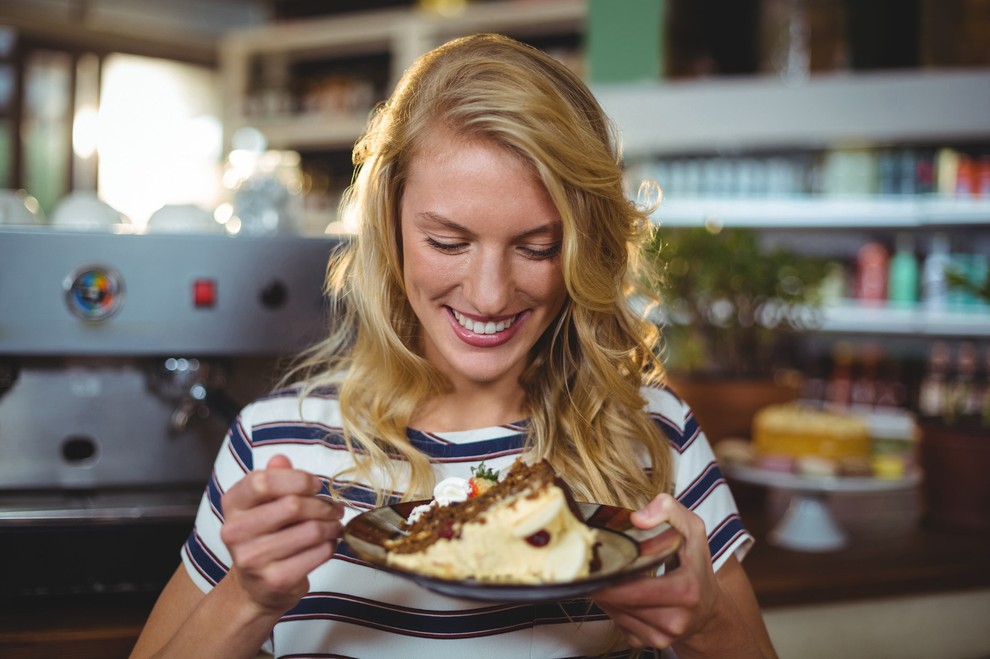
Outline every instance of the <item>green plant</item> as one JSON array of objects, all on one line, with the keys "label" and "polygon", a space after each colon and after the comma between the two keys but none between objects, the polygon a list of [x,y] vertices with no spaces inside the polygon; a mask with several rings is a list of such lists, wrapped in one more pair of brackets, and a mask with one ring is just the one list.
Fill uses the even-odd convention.
[{"label": "green plant", "polygon": [[815,326],[821,301],[818,289],[828,273],[828,263],[822,259],[806,257],[786,248],[764,249],[755,231],[743,228],[696,227],[658,230],[648,249],[648,255],[658,260],[662,270],[660,289],[666,364],[672,372],[685,374],[754,377],[770,375],[775,364],[774,356],[789,334]]},{"label": "green plant", "polygon": [[990,303],[990,274],[984,277],[982,282],[977,281],[966,274],[955,269],[950,268],[946,273],[948,285],[952,289],[962,291],[985,303]]}]

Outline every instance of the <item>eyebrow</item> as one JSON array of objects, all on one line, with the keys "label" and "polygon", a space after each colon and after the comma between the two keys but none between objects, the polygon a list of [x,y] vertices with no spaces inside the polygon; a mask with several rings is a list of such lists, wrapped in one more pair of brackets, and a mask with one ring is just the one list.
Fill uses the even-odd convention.
[{"label": "eyebrow", "polygon": [[[423,211],[416,214],[423,219],[441,225],[446,228],[469,235],[473,237],[475,233],[469,229],[437,213],[430,211]],[[513,238],[517,240],[539,235],[556,233],[561,223],[557,221],[538,226],[523,232]]]}]

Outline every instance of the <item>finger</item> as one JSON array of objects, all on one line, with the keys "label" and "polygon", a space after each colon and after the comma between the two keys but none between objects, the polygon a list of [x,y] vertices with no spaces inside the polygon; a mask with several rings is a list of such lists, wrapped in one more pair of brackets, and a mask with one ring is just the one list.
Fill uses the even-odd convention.
[{"label": "finger", "polygon": [[622,608],[603,606],[602,607],[624,635],[632,648],[654,648],[663,649],[669,647],[673,641],[673,637],[656,627],[656,618],[649,621]]},{"label": "finger", "polygon": [[[308,584],[307,576],[315,569],[331,558],[333,554],[333,547],[324,544],[315,546],[294,555],[289,559],[269,564],[263,572],[263,578],[270,588],[276,591],[291,592],[301,584]],[[300,594],[305,594],[307,589]]]},{"label": "finger", "polygon": [[341,504],[333,504],[312,496],[289,495],[245,509],[229,513],[221,530],[221,537],[228,546],[253,539],[260,536],[273,533],[283,528],[310,520],[332,522],[341,520],[343,516],[343,508]]},{"label": "finger", "polygon": [[319,492],[322,484],[316,476],[300,470],[276,468],[254,471],[248,474],[225,493],[221,502],[225,513],[252,508],[266,502],[287,496],[311,496]]},{"label": "finger", "polygon": [[668,520],[674,503],[676,505],[676,499],[668,494],[664,493],[657,496],[653,499],[643,508],[631,514],[630,519],[637,528],[646,529],[652,528]]},{"label": "finger", "polygon": [[661,523],[666,522],[683,536],[684,540],[677,553],[681,565],[688,564],[695,568],[700,568],[711,562],[710,552],[706,528],[702,519],[682,505],[677,499],[668,494],[661,494],[656,497],[642,509],[632,514],[631,521],[640,528],[652,528]]},{"label": "finger", "polygon": [[292,465],[291,462],[287,456],[281,454],[277,454],[270,459],[266,466],[266,469],[291,469]]},{"label": "finger", "polygon": [[276,532],[257,537],[247,542],[240,544],[233,550],[235,561],[248,569],[259,570],[268,565],[289,560],[314,548],[325,546],[331,554],[340,532],[340,521],[309,520],[304,522],[287,527]]},{"label": "finger", "polygon": [[596,592],[592,597],[596,603],[614,606],[620,606],[625,609],[682,606],[690,605],[696,597],[697,589],[695,580],[685,571],[675,571],[660,577],[649,577],[630,581]]}]

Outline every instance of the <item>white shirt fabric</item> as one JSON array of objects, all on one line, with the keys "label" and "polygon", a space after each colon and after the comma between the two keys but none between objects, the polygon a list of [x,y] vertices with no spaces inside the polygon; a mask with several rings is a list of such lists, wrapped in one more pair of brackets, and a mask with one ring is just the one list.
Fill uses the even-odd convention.
[{"label": "white shirt fabric", "polygon": [[[610,619],[587,599],[517,604],[475,602],[436,594],[402,578],[377,569],[355,557],[342,543],[333,558],[309,574],[311,591],[276,624],[266,648],[277,657],[401,657],[405,659],[451,657],[628,657],[629,649],[602,654],[613,634]],[[286,455],[295,467],[312,472],[337,489],[348,501],[345,520],[374,507],[375,495],[368,483],[336,479],[352,462],[341,438],[341,416],[334,390],[321,390],[301,400],[293,389],[265,396],[244,408],[223,442],[198,512],[195,526],[180,554],[191,579],[206,593],[227,573],[232,558],[220,538],[223,516],[219,498],[251,469],[263,468],[275,454]],[[732,553],[741,559],[754,540],[743,526],[734,501],[710,447],[687,405],[667,389],[643,388],[648,411],[669,439],[675,470],[675,496],[706,523],[714,569],[718,569]],[[506,469],[523,450],[526,428],[525,422],[468,431],[436,433],[409,431],[410,441],[434,460],[437,481],[450,476],[471,477],[470,469],[482,461],[494,470]]]}]

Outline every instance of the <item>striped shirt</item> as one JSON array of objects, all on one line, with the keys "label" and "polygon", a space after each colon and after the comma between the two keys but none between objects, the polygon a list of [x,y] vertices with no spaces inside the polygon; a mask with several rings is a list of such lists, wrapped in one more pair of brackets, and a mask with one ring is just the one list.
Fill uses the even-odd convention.
[{"label": "striped shirt", "polygon": [[[405,659],[449,657],[567,657],[600,656],[612,637],[613,626],[605,613],[586,599],[522,604],[483,603],[439,595],[357,559],[342,542],[333,558],[309,574],[310,592],[275,625],[266,648],[279,658],[400,656]],[[251,469],[263,468],[274,454],[286,455],[295,467],[310,471],[324,480],[325,486],[352,463],[342,438],[340,408],[333,390],[321,390],[300,400],[295,391],[287,390],[268,395],[247,406],[232,425],[220,450],[197,515],[195,526],[182,550],[182,560],[193,581],[206,593],[227,573],[232,560],[219,535],[224,520],[220,497]],[[741,560],[753,540],[742,524],[728,487],[714,460],[713,451],[686,404],[667,389],[644,388],[648,412],[669,439],[675,472],[675,496],[705,521],[715,570],[734,552]],[[450,476],[470,477],[470,468],[482,461],[495,470],[506,469],[524,449],[526,424],[519,423],[467,431],[432,433],[409,430],[410,441],[434,461],[437,481]],[[375,493],[368,483],[337,478],[333,484],[347,501],[345,521],[375,505]],[[628,649],[607,656],[627,656]]]}]

